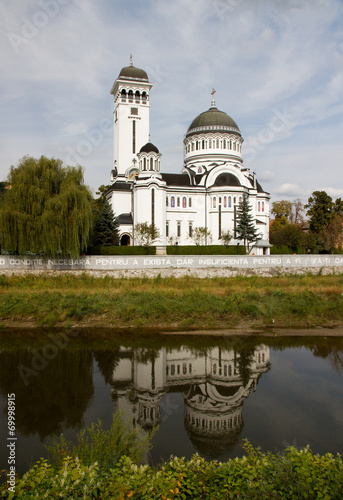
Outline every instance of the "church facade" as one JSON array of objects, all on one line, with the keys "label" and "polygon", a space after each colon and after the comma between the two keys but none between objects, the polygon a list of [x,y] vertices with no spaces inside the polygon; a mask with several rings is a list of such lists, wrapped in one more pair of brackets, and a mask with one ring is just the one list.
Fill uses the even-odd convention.
[{"label": "church facade", "polygon": [[213,90],[211,106],[208,110],[199,114],[191,123],[184,138],[184,163],[179,173],[163,173],[161,166],[161,154],[158,148],[150,142],[149,121],[151,83],[146,72],[134,66],[131,59],[130,65],[122,69],[111,90],[114,100],[114,164],[111,173],[111,184],[107,196],[115,215],[119,218],[120,244],[125,245],[139,244],[134,227],[139,223],[155,224],[161,236],[153,243],[159,246],[171,244],[189,245],[194,244],[195,228],[207,228],[205,244],[221,244],[223,235],[228,232],[232,237],[230,244],[242,243],[236,236],[237,209],[243,195],[247,195],[258,236],[250,253],[269,254],[269,194],[263,190],[254,173],[244,166],[242,156],[243,138],[236,122],[227,114],[216,107]]}]

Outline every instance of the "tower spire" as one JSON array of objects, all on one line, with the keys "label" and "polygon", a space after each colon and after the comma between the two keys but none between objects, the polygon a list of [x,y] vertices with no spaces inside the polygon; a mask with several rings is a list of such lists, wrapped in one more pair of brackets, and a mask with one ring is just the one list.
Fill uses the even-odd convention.
[{"label": "tower spire", "polygon": [[133,56],[131,52],[130,55],[130,66],[133,66]]},{"label": "tower spire", "polygon": [[214,95],[216,93],[215,89],[212,89],[211,96],[212,94],[211,107],[216,107]]}]

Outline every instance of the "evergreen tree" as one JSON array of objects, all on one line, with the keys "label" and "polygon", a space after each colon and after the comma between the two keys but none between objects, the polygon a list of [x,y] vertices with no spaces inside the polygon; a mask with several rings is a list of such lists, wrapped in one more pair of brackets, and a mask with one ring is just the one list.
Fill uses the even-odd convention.
[{"label": "evergreen tree", "polygon": [[87,248],[92,222],[92,196],[83,179],[83,171],[81,167],[63,167],[61,160],[42,156],[38,159],[26,156],[19,163],[17,167],[12,166],[8,178],[9,189],[7,189],[0,207],[0,231],[4,248],[20,255],[30,251],[37,254],[44,253],[49,256],[65,255],[78,256]]},{"label": "evergreen tree", "polygon": [[118,220],[114,215],[111,207],[107,199],[103,197],[101,204],[99,212],[94,225],[94,239],[93,243],[95,247],[97,245],[106,246],[119,245],[119,224]]},{"label": "evergreen tree", "polygon": [[251,204],[250,206],[246,192],[243,195],[243,200],[239,203],[236,215],[237,216],[236,223],[236,238],[244,241],[244,245],[248,245],[248,251],[249,249],[249,243],[256,241],[258,234],[254,221],[254,219],[251,213],[252,209]]}]

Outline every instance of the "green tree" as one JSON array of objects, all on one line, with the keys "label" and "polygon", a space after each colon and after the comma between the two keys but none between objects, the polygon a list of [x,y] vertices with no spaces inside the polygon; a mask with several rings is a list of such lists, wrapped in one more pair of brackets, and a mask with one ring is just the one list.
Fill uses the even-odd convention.
[{"label": "green tree", "polygon": [[197,246],[210,244],[212,241],[212,236],[210,230],[209,231],[207,227],[195,227],[192,232],[192,236],[191,238]]},{"label": "green tree", "polygon": [[160,237],[160,233],[158,229],[154,224],[150,224],[150,225],[146,222],[142,223],[137,223],[134,228],[134,232],[135,242],[136,245],[150,246],[154,241]]},{"label": "green tree", "polygon": [[102,246],[110,246],[119,244],[119,224],[118,219],[114,215],[111,207],[107,199],[103,198],[100,204],[97,215],[95,221],[93,231],[93,246],[101,245]]},{"label": "green tree", "polygon": [[274,215],[276,220],[284,218],[289,219],[292,212],[292,206],[293,206],[292,202],[285,200],[279,200],[281,201],[276,201],[272,203],[271,213]]},{"label": "green tree", "polygon": [[19,163],[17,167],[12,166],[8,178],[8,182],[11,188],[6,190],[3,202],[0,207],[0,231],[3,241],[3,247],[20,255],[24,254],[28,251],[35,253],[44,253],[50,256],[63,255],[78,256],[87,248],[92,222],[92,195],[84,183],[82,167],[63,167],[61,160],[42,156],[38,159],[26,156]]},{"label": "green tree", "polygon": [[255,225],[254,220],[252,213],[252,208],[248,200],[248,196],[244,192],[242,201],[239,204],[237,209],[236,230],[236,238],[244,241],[245,246],[248,246],[248,252],[249,250],[249,243],[255,242],[258,236],[258,232]]}]

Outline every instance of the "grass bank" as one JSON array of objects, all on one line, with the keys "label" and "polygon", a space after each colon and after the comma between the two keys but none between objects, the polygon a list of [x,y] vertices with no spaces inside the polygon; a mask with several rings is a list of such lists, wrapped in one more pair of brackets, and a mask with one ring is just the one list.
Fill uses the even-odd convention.
[{"label": "grass bank", "polygon": [[153,278],[116,279],[108,276],[99,278],[84,274],[80,276],[69,273],[58,276],[44,275],[10,276],[0,275],[0,326],[61,326],[65,327],[84,326],[163,328],[189,328],[200,329],[235,328],[241,326],[261,327],[265,326],[305,328],[319,326],[334,327],[343,325],[343,275],[312,276],[245,277],[201,279],[188,277],[178,278]]}]

